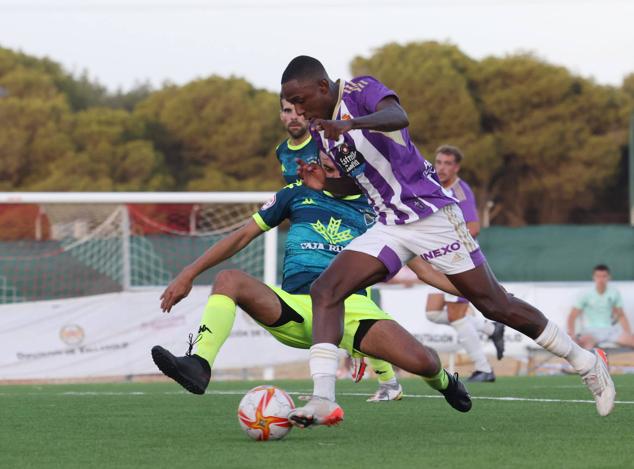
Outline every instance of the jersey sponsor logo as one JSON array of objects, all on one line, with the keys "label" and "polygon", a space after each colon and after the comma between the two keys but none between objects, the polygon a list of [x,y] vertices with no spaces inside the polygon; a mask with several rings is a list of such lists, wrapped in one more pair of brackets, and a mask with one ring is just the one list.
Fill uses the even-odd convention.
[{"label": "jersey sponsor logo", "polygon": [[320,220],[315,223],[310,224],[312,228],[328,242],[335,245],[351,240],[355,237],[350,233],[351,229],[340,230],[342,220],[331,217],[327,226],[324,226]]},{"label": "jersey sponsor logo", "polygon": [[461,246],[461,242],[457,241],[456,242],[428,252],[423,254],[422,256],[424,260],[429,260],[440,257],[459,250]]},{"label": "jersey sponsor logo", "polygon": [[338,148],[337,156],[336,158],[338,163],[348,176],[355,177],[363,173],[365,166],[365,159],[362,154],[353,147],[346,143],[342,143]]},{"label": "jersey sponsor logo", "polygon": [[301,203],[301,205],[316,205],[316,202],[311,198],[304,198],[304,199]]},{"label": "jersey sponsor logo", "polygon": [[[263,205],[262,204],[261,210],[266,210],[274,205],[276,201],[276,195],[273,195],[273,197]],[[292,184],[288,186],[286,187],[292,186]]]},{"label": "jersey sponsor logo", "polygon": [[336,245],[323,243],[319,242],[304,242],[300,244],[301,249],[306,250],[323,250],[337,253],[342,251],[345,247]]}]

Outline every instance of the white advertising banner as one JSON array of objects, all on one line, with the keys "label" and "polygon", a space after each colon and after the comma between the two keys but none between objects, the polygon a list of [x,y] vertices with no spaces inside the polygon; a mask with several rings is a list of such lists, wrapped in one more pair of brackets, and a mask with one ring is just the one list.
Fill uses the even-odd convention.
[{"label": "white advertising banner", "polygon": [[[193,289],[188,298],[174,308],[170,314],[161,314],[158,300],[161,290],[118,293],[64,300],[5,305],[0,308],[0,380],[79,378],[147,374],[159,373],[151,358],[150,350],[155,345],[161,345],[179,356],[186,353],[189,333],[196,335],[201,315],[207,300],[209,287]],[[279,343],[243,312],[239,311],[231,334],[218,356],[214,368],[221,369],[264,366],[307,360],[307,350],[292,349]]]},{"label": "white advertising banner", "polygon": [[[195,335],[210,288],[193,288],[189,297],[175,307],[171,314],[160,313],[158,300],[161,290],[149,290],[102,295],[62,300],[0,306],[0,380],[59,379],[154,374],[157,370],[151,359],[150,349],[158,343],[178,355],[185,354],[189,332]],[[215,369],[244,368],[283,364],[307,360],[308,352],[281,345],[244,313],[239,311],[231,334],[216,360]],[[425,317],[424,310],[428,287],[417,286],[412,288],[385,287],[381,289],[383,308],[419,339],[443,353],[460,349],[453,328],[431,323]],[[563,327],[574,300],[582,289],[592,287],[591,283],[515,283],[505,285],[509,291],[539,308],[551,319]],[[507,328],[507,355],[519,358],[526,357],[526,347],[533,341]],[[623,295],[625,307],[631,318],[634,311],[634,282],[613,282]],[[486,352],[494,354],[492,345],[486,342]]]},{"label": "white advertising banner", "polygon": [[[460,350],[454,328],[450,326],[436,324],[428,321],[425,315],[426,296],[432,290],[426,286],[418,286],[406,288],[388,286],[381,289],[381,303],[384,310],[393,316],[409,331],[426,344],[441,352],[451,352]],[[576,299],[581,292],[594,287],[591,282],[523,283],[504,283],[505,288],[517,297],[540,309],[546,316],[565,330],[568,315]],[[505,355],[520,359],[527,357],[527,346],[536,346],[534,341],[518,332],[506,327],[505,337],[506,343]],[[625,311],[631,323],[634,319],[634,282],[610,282],[622,293]],[[491,341],[485,341],[485,352],[490,355],[494,355],[495,351]]]}]

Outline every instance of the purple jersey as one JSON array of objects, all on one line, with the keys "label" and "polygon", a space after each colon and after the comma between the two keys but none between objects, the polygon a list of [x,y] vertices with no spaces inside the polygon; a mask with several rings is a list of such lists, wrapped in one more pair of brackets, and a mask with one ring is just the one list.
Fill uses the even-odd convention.
[{"label": "purple jersey", "polygon": [[[313,134],[319,146],[327,152],[343,173],[353,177],[364,192],[377,214],[378,221],[387,225],[408,223],[427,217],[442,207],[457,202],[442,187],[432,165],[423,158],[411,140],[407,128],[395,131],[387,132],[363,129],[350,130],[338,142],[325,139],[322,132]],[[398,99],[397,95],[373,77],[364,76],[355,78],[348,82],[340,79],[339,98],[332,117],[333,120],[346,120],[367,115],[375,112],[377,104],[384,98],[392,96]]]},{"label": "purple jersey", "polygon": [[475,222],[479,221],[477,210],[475,197],[470,187],[466,182],[459,178],[456,180],[449,189],[450,193],[456,199],[465,219],[465,222]]}]

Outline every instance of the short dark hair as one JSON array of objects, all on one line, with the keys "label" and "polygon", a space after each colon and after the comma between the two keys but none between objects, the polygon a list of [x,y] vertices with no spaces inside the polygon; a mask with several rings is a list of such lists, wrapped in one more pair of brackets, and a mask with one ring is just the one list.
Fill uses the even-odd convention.
[{"label": "short dark hair", "polygon": [[439,153],[451,155],[454,157],[455,163],[460,164],[464,156],[462,152],[458,147],[450,145],[445,144],[438,147],[435,154],[439,154]]},{"label": "short dark hair", "polygon": [[299,80],[306,79],[314,79],[318,80],[322,78],[329,78],[324,67],[320,61],[310,56],[301,55],[294,58],[287,66],[283,73],[281,80],[281,85],[295,79]]},{"label": "short dark hair", "polygon": [[593,273],[597,271],[603,271],[608,273],[609,275],[610,271],[610,270],[608,266],[604,264],[597,264],[593,269]]}]

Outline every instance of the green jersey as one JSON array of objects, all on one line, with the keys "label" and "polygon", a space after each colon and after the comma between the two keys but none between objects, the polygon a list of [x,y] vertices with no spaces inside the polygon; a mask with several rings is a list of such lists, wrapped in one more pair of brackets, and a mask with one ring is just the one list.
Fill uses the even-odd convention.
[{"label": "green jersey", "polygon": [[601,294],[594,288],[582,293],[575,304],[575,308],[581,310],[583,315],[584,327],[587,329],[595,329],[612,327],[613,321],[613,308],[622,308],[623,304],[621,294],[614,288],[608,286],[605,291]]}]

